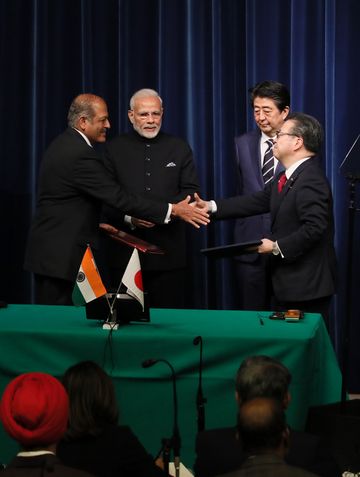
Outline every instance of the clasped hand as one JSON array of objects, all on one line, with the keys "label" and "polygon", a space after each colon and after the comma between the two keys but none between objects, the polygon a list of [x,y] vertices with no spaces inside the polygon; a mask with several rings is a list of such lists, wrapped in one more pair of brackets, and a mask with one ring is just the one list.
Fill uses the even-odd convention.
[{"label": "clasped hand", "polygon": [[203,207],[199,207],[195,201],[190,204],[191,198],[189,194],[185,199],[175,204],[172,204],[172,217],[178,217],[186,222],[190,223],[196,228],[200,228],[200,225],[206,225],[210,222],[209,215]]}]

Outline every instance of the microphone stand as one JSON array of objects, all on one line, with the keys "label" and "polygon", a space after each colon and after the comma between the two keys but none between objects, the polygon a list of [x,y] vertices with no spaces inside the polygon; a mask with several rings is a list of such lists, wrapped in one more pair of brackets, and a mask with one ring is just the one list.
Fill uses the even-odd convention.
[{"label": "microphone stand", "polygon": [[352,312],[353,300],[352,282],[353,270],[353,264],[352,255],[354,243],[354,235],[355,213],[360,211],[356,206],[356,185],[360,180],[360,173],[358,161],[360,153],[360,133],[351,146],[340,166],[339,169],[345,176],[348,180],[349,192],[348,221],[348,234],[347,255],[346,278],[346,300],[345,305],[342,335],[342,378],[341,401],[345,407],[347,396],[348,372],[349,353],[350,339],[350,324]]},{"label": "microphone stand", "polygon": [[353,265],[353,261],[351,256],[353,248],[354,238],[355,213],[360,211],[360,209],[356,207],[356,183],[359,182],[360,178],[350,175],[347,176],[349,180],[349,195],[348,218],[348,235],[347,256],[346,281],[347,285],[346,290],[345,313],[344,328],[342,340],[342,377],[341,402],[344,403],[347,401],[348,370],[349,358],[350,336],[350,324],[352,313],[353,300],[352,299],[352,287]]},{"label": "microphone stand", "polygon": [[174,369],[170,362],[165,359],[151,359],[147,360],[142,363],[142,367],[147,368],[152,366],[159,362],[163,362],[170,368],[172,377],[173,393],[174,420],[173,425],[173,433],[171,438],[163,438],[162,440],[163,450],[164,470],[169,476],[169,465],[171,449],[173,450],[174,457],[175,477],[179,477],[180,473],[180,453],[181,441],[178,424],[178,404],[177,399],[176,378],[176,374]]},{"label": "microphone stand", "polygon": [[199,381],[196,399],[197,419],[197,427],[199,433],[205,429],[205,408],[204,404],[208,401],[203,395],[202,384],[202,369],[203,365],[202,361],[203,349],[203,341],[201,336],[194,337],[193,343],[196,347],[200,342],[200,348],[199,371]]}]

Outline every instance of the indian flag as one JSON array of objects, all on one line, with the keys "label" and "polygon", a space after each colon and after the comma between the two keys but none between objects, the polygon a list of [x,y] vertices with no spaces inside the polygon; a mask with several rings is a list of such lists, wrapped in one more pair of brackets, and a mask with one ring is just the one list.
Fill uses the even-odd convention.
[{"label": "indian flag", "polygon": [[106,294],[107,292],[103,284],[94,259],[90,246],[88,245],[83,257],[79,270],[72,295],[72,299],[75,306],[80,306]]}]

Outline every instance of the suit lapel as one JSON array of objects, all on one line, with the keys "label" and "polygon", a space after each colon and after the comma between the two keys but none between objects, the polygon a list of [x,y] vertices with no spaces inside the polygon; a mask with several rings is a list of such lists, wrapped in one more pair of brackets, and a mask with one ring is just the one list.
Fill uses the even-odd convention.
[{"label": "suit lapel", "polygon": [[278,192],[277,187],[278,182],[280,174],[279,173],[273,183],[272,192],[271,220],[271,224],[273,224],[275,220],[280,207],[283,201],[290,192],[291,194],[291,190],[296,182],[296,181],[303,171],[309,166],[311,166],[310,161],[313,159],[309,159],[303,163],[296,169],[288,180],[287,180],[281,193]]},{"label": "suit lapel", "polygon": [[251,142],[249,142],[249,153],[251,158],[255,158],[254,159],[250,161],[253,166],[254,171],[254,175],[257,179],[259,186],[259,187],[263,188],[264,187],[264,183],[263,178],[261,171],[261,150],[260,146],[261,134],[259,133],[253,137]]}]

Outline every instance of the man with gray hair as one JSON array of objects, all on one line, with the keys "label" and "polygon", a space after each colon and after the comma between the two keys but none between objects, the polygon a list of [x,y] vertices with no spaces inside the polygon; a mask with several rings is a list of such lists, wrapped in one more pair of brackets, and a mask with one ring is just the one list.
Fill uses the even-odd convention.
[{"label": "man with gray hair", "polygon": [[71,305],[73,288],[82,258],[88,243],[95,252],[99,247],[99,238],[98,233],[101,208],[103,203],[113,207],[118,215],[124,211],[158,224],[165,224],[178,217],[197,227],[208,222],[206,217],[189,205],[190,196],[179,203],[145,197],[128,192],[111,178],[98,154],[93,147],[97,143],[105,143],[107,131],[110,127],[107,105],[101,97],[91,94],[81,94],[74,99],[68,113],[68,129],[57,137],[50,145],[45,153],[40,170],[36,210],[29,234],[25,259],[25,268],[35,274],[36,294],[36,303],[41,304]]},{"label": "man with gray hair", "polygon": [[[289,371],[280,361],[268,356],[259,355],[246,358],[241,364],[236,374],[236,398],[239,409],[246,403],[255,398],[270,398],[279,402],[285,411],[292,400],[289,390],[291,375]],[[196,477],[212,477],[234,471],[240,468],[245,460],[246,455],[237,425],[233,427],[213,429],[199,433],[196,440],[196,458],[194,469]],[[334,477],[340,475],[340,471],[329,450],[324,445],[319,437],[291,429],[290,433],[288,453],[285,458],[287,464],[302,468],[324,477]]]},{"label": "man with gray hair", "polygon": [[[199,184],[191,148],[184,140],[161,131],[163,112],[163,103],[158,93],[151,89],[141,89],[131,97],[128,117],[134,129],[128,134],[121,134],[107,144],[105,156],[105,163],[113,178],[120,186],[147,199],[166,201],[178,201],[199,191]],[[179,221],[174,221],[166,227],[155,223],[151,220],[143,220],[135,214],[119,217],[111,207],[105,207],[104,212],[105,220],[116,227],[127,231],[139,238],[159,246],[165,251],[165,255],[156,255],[142,254],[140,258],[142,270],[144,289],[147,293],[149,306],[160,308],[184,308],[186,293],[186,245],[185,226]],[[120,282],[132,250],[120,246],[116,243],[108,241],[106,249],[112,286],[115,290]]]}]

